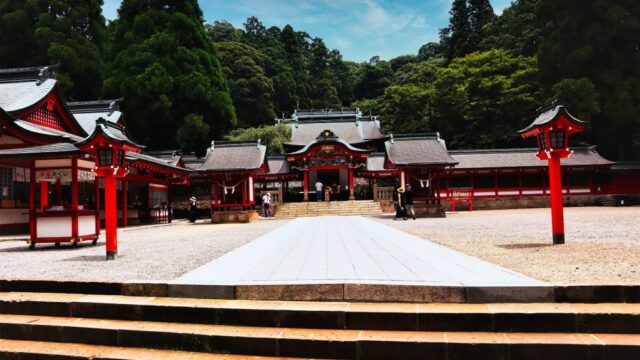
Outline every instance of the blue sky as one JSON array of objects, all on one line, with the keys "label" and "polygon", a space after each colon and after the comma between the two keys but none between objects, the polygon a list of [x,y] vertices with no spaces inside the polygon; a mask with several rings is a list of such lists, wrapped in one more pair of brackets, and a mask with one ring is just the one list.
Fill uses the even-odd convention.
[{"label": "blue sky", "polygon": [[[212,23],[216,20],[227,20],[236,27],[242,28],[247,17],[256,16],[266,27],[277,26],[281,28],[288,23],[296,30],[302,30],[314,37],[322,37],[329,48],[339,50],[345,60],[366,61],[376,55],[387,60],[403,54],[416,54],[421,45],[431,41],[437,41],[439,29],[447,26],[452,0],[200,0],[200,5],[204,13],[206,21]],[[104,0],[103,14],[108,20],[116,17],[121,0]],[[497,14],[510,4],[511,0],[490,0]]]}]

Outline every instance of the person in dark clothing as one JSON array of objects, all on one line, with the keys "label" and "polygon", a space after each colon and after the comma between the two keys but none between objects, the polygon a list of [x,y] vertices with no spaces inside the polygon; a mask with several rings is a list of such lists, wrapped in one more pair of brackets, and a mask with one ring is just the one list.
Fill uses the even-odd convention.
[{"label": "person in dark clothing", "polygon": [[409,213],[410,213],[415,221],[416,217],[414,210],[414,194],[412,190],[411,184],[407,184],[406,189],[404,193],[404,205],[405,209],[404,216],[404,220],[407,220],[407,217]]},{"label": "person in dark clothing", "polygon": [[193,224],[194,223],[196,222],[197,212],[197,200],[196,198],[192,196],[189,200],[188,213],[189,222]]},{"label": "person in dark clothing", "polygon": [[396,182],[394,182],[393,190],[392,195],[392,202],[394,207],[394,211],[397,212],[398,210],[398,190],[400,187],[398,183]]},{"label": "person in dark clothing", "polygon": [[405,218],[406,220],[406,210],[405,206],[404,189],[405,188],[399,187],[394,196],[397,200],[397,204],[395,217],[394,221],[400,218]]}]

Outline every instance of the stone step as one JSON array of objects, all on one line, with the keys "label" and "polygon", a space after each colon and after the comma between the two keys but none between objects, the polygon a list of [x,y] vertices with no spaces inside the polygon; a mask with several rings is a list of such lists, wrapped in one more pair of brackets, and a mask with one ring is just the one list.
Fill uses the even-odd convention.
[{"label": "stone step", "polygon": [[178,323],[111,320],[83,318],[15,315],[0,315],[0,336],[5,339],[75,343],[109,346],[175,350],[246,355],[325,358],[334,359],[470,359],[482,354],[483,358],[502,359],[626,359],[639,354],[640,335],[634,334],[511,333],[493,332],[424,332],[283,328],[186,324]]},{"label": "stone step", "polygon": [[242,355],[201,353],[170,350],[147,349],[73,343],[20,340],[9,340],[0,338],[0,359],[37,359],[42,360],[49,359],[53,360],[72,359],[119,360],[200,360],[269,360],[288,359],[292,360],[295,358],[246,356]]},{"label": "stone step", "polygon": [[309,216],[342,215],[383,215],[382,208],[378,202],[369,200],[361,201],[316,202],[290,203],[280,204],[276,212],[275,217],[280,218],[291,218]]},{"label": "stone step", "polygon": [[640,334],[640,304],[614,304],[498,303],[494,304],[388,303],[308,302],[165,298],[110,295],[57,294],[51,293],[0,293],[0,313],[10,315],[56,316],[120,320],[134,320],[219,325],[263,326],[272,327],[365,330],[440,331],[536,332],[599,333]]}]

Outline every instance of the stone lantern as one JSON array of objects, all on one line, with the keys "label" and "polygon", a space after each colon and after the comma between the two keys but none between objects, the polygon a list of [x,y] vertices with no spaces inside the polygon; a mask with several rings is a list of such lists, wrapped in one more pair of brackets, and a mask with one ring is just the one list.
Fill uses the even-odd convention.
[{"label": "stone lantern", "polygon": [[560,159],[569,157],[572,153],[569,147],[569,137],[574,134],[583,131],[587,123],[574,117],[566,110],[565,106],[556,101],[547,107],[539,109],[537,118],[527,127],[518,132],[523,137],[536,137],[538,144],[538,151],[536,155],[540,160],[548,160],[548,167],[552,216],[552,222],[553,244],[564,244],[564,232],[562,182]]}]

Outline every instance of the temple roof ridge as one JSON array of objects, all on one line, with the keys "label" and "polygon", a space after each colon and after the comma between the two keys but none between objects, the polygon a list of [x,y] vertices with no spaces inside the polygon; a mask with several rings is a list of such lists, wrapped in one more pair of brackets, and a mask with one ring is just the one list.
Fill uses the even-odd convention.
[{"label": "temple roof ridge", "polygon": [[[467,149],[449,150],[448,152],[451,154],[483,154],[506,153],[534,153],[538,151],[538,148],[528,147],[524,148],[509,148],[487,149]],[[578,151],[595,151],[596,145],[588,145],[586,146],[570,146],[571,150]]]},{"label": "temple roof ridge", "polygon": [[253,140],[241,140],[237,141],[229,140],[216,140],[212,141],[212,145],[214,145],[214,147],[233,147],[252,146],[261,145],[261,143],[260,139],[257,139]]},{"label": "temple roof ridge", "polygon": [[85,113],[100,112],[119,111],[119,103],[125,99],[123,98],[119,98],[117,99],[110,99],[100,100],[86,101],[68,102],[67,105],[72,113]]},{"label": "temple roof ridge", "polygon": [[59,67],[59,64],[49,65],[33,67],[14,68],[0,69],[0,83],[21,82],[27,82],[36,81],[38,85],[48,79],[55,79],[55,74],[52,72]]}]

